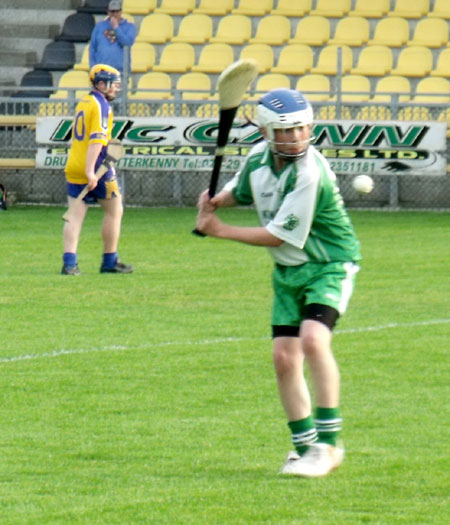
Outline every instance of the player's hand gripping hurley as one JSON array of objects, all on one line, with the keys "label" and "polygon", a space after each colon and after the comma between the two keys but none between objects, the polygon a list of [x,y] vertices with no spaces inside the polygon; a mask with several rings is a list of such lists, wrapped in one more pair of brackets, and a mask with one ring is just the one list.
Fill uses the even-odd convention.
[{"label": "player's hand gripping hurley", "polygon": [[[221,74],[218,80],[219,102],[220,113],[219,114],[218,135],[216,143],[215,157],[208,192],[211,199],[214,196],[216,191],[221,166],[226,146],[235,115],[245,93],[251,83],[256,77],[258,73],[258,66],[255,60],[249,59],[244,59],[236,62],[227,67]],[[195,228],[192,233],[202,237],[207,236]]]},{"label": "player's hand gripping hurley", "polygon": [[[123,147],[118,139],[113,139],[108,142],[105,158],[97,170],[96,175],[97,179],[100,180],[110,168],[115,166],[115,165],[124,155]],[[62,217],[63,221],[70,222],[71,211],[78,205],[87,194],[89,192],[88,185],[86,185],[77,197],[71,204]]]}]

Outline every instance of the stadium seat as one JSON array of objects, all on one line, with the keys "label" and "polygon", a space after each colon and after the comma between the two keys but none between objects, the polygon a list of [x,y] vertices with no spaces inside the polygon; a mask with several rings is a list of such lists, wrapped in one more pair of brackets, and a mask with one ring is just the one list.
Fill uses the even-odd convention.
[{"label": "stadium seat", "polygon": [[238,4],[236,8],[232,9],[232,14],[240,14],[250,16],[264,16],[270,12],[273,7],[273,0],[238,0]]},{"label": "stadium seat", "polygon": [[302,17],[309,13],[312,8],[312,0],[295,0],[295,3],[291,0],[278,0],[277,6],[271,10],[271,14],[282,15],[290,17]]},{"label": "stadium seat", "polygon": [[311,15],[324,16],[328,18],[341,18],[346,15],[350,11],[351,5],[351,0],[317,0],[316,8],[311,11]]},{"label": "stadium seat", "polygon": [[251,43],[263,43],[271,45],[281,45],[289,41],[291,28],[289,19],[282,15],[270,15],[261,19],[258,24],[255,36],[248,41]]},{"label": "stadium seat", "polygon": [[430,17],[436,17],[446,19],[450,19],[450,3],[446,0],[435,0],[433,9],[428,13],[429,18]]},{"label": "stadium seat", "polygon": [[[444,110],[438,115],[437,121],[440,122],[446,122],[447,124],[447,138],[450,138],[450,108],[448,108]],[[450,163],[447,167],[447,173],[449,173],[450,175]]]},{"label": "stadium seat", "polygon": [[306,44],[314,46],[321,46],[327,43],[330,37],[330,22],[326,17],[320,16],[307,16],[299,21],[297,25],[294,37],[289,40],[289,43]]},{"label": "stadium seat", "polygon": [[331,94],[331,89],[329,77],[319,74],[307,74],[299,78],[296,84],[295,89],[305,94],[310,101],[326,101],[330,100]]},{"label": "stadium seat", "polygon": [[435,69],[432,70],[430,74],[432,76],[445,77],[450,78],[450,48],[446,48],[441,51],[438,57]]},{"label": "stadium seat", "polygon": [[134,15],[147,15],[155,9],[157,5],[157,0],[123,0],[122,8],[123,12],[128,13]]},{"label": "stadium seat", "polygon": [[176,88],[182,95],[182,99],[193,100],[206,100],[211,99],[211,80],[209,75],[201,72],[189,72],[180,76],[176,84]]},{"label": "stadium seat", "polygon": [[434,120],[430,111],[428,107],[423,106],[419,106],[409,106],[399,109],[397,116],[397,119],[403,121],[425,121]]},{"label": "stadium seat", "polygon": [[163,48],[160,59],[158,64],[153,67],[153,71],[174,72],[183,73],[189,71],[195,63],[195,52],[193,47],[191,44],[178,42],[176,43],[169,43]]},{"label": "stadium seat", "polygon": [[251,26],[251,19],[244,15],[228,15],[220,19],[215,36],[210,39],[210,43],[224,43],[237,45],[241,45],[246,42],[251,38],[252,27]]},{"label": "stadium seat", "polygon": [[445,78],[437,77],[429,77],[420,80],[416,87],[415,95],[412,99],[416,102],[436,104],[444,104],[448,106],[450,103],[450,81]]},{"label": "stadium seat", "polygon": [[267,44],[249,44],[242,47],[240,52],[239,59],[244,59],[251,58],[255,59],[258,64],[260,74],[270,71],[273,66],[274,60],[274,54],[271,46]]},{"label": "stadium seat", "polygon": [[449,38],[449,30],[448,23],[446,20],[438,18],[425,18],[418,21],[414,31],[413,39],[407,42],[407,45],[415,45],[424,46],[432,48],[439,48],[447,45]]},{"label": "stadium seat", "polygon": [[143,18],[139,27],[139,31],[137,36],[136,41],[146,42],[156,44],[163,44],[170,40],[173,36],[174,26],[173,19],[170,15],[162,13],[152,13]]},{"label": "stadium seat", "polygon": [[194,44],[203,44],[211,38],[212,34],[212,26],[213,28],[212,20],[209,15],[203,14],[190,14],[184,17],[183,17],[180,23],[177,35],[172,38],[172,42],[184,42]]},{"label": "stadium seat", "polygon": [[195,71],[207,73],[220,73],[229,65],[234,61],[234,51],[230,44],[215,42],[217,43],[206,44],[202,49],[197,63],[192,67],[192,71]]},{"label": "stadium seat", "polygon": [[357,0],[356,2],[355,9],[349,12],[349,16],[359,16],[369,18],[381,18],[385,16],[389,11],[390,7],[390,0]]},{"label": "stadium seat", "polygon": [[161,0],[160,6],[155,9],[154,13],[164,13],[172,15],[186,15],[191,12],[196,6],[196,0]]},{"label": "stadium seat", "polygon": [[310,46],[303,44],[288,44],[281,49],[277,63],[271,70],[272,73],[280,73],[294,75],[302,75],[311,70],[313,66],[314,54]]},{"label": "stadium seat", "polygon": [[341,81],[342,99],[343,102],[365,102],[369,100],[370,96],[370,92],[371,88],[369,79],[362,75],[353,75],[352,74],[343,76]]},{"label": "stadium seat", "polygon": [[423,46],[411,46],[401,50],[398,57],[397,66],[391,72],[392,75],[397,75],[411,77],[422,77],[429,74],[431,72],[433,65],[433,59],[432,52],[430,49]]},{"label": "stadium seat", "polygon": [[252,94],[245,97],[248,100],[257,100],[265,93],[273,89],[283,88],[290,89],[291,85],[289,77],[286,75],[278,73],[268,73],[258,78],[256,82],[255,88]]},{"label": "stadium seat", "polygon": [[220,0],[220,3],[216,0],[200,0],[200,5],[194,9],[193,13],[199,13],[206,14],[212,16],[222,16],[226,15],[232,11],[234,4],[234,0]]},{"label": "stadium seat", "polygon": [[74,64],[73,69],[78,70],[87,71],[90,69],[89,58],[89,44],[90,43],[86,44],[83,50],[82,55],[80,62]]},{"label": "stadium seat", "polygon": [[75,62],[75,46],[73,42],[65,41],[53,41],[46,45],[43,54],[41,62],[35,65],[35,69],[54,70],[56,71],[61,70],[66,70],[72,68]]},{"label": "stadium seat", "polygon": [[388,13],[388,16],[401,17],[408,18],[408,19],[412,18],[416,19],[421,18],[427,15],[429,10],[429,0],[396,0],[395,3],[394,9]]},{"label": "stadium seat", "polygon": [[50,98],[55,99],[68,98],[69,94],[69,89],[72,90],[76,89],[75,93],[75,98],[79,99],[80,98],[89,92],[92,87],[88,72],[83,71],[69,70],[61,75],[58,84],[58,88],[55,94],[50,95]]},{"label": "stadium seat", "polygon": [[127,21],[132,23],[135,24],[135,19],[133,15],[125,12],[122,13],[122,18],[127,20]]},{"label": "stadium seat", "polygon": [[78,8],[78,12],[83,12],[95,14],[99,14],[103,15],[106,13],[108,5],[110,0],[85,0],[82,7]]},{"label": "stadium seat", "polygon": [[152,69],[155,63],[156,55],[154,46],[152,44],[145,42],[135,42],[131,47],[131,73],[145,73]]},{"label": "stadium seat", "polygon": [[375,96],[371,99],[375,102],[385,102],[390,104],[393,99],[393,95],[398,95],[398,102],[408,102],[411,98],[411,87],[409,79],[405,77],[391,75],[380,79],[377,83],[375,89]]},{"label": "stadium seat", "polygon": [[392,113],[390,108],[380,104],[374,104],[372,105],[363,106],[356,112],[355,118],[359,120],[372,121],[392,120]]},{"label": "stadium seat", "polygon": [[92,32],[95,26],[95,17],[90,13],[78,12],[68,16],[64,22],[61,33],[56,40],[60,40],[72,42],[87,42],[90,40]]},{"label": "stadium seat", "polygon": [[387,46],[375,45],[371,46],[367,46],[362,49],[358,58],[358,63],[356,67],[351,69],[351,74],[360,74],[368,76],[383,76],[390,72],[393,66],[393,54],[391,48]]},{"label": "stadium seat", "polygon": [[369,23],[367,19],[362,17],[344,17],[337,24],[335,33],[333,38],[329,40],[328,44],[342,44],[352,46],[361,46],[369,41]]},{"label": "stadium seat", "polygon": [[18,97],[26,97],[47,98],[53,91],[53,77],[51,72],[47,70],[31,70],[24,74],[20,82],[20,88],[42,88],[40,89],[32,89],[30,90],[22,89],[14,95]]},{"label": "stadium seat", "polygon": [[382,18],[377,24],[375,30],[374,38],[368,41],[368,45],[385,45],[391,47],[401,47],[406,44],[409,38],[409,25],[407,20],[403,18],[394,17],[392,18]]},{"label": "stadium seat", "polygon": [[[172,99],[171,88],[171,78],[169,74],[162,72],[155,72],[151,71],[141,76],[138,81],[135,93],[129,94],[129,99]],[[146,90],[152,90],[150,91],[144,91]]]},{"label": "stadium seat", "polygon": [[341,50],[341,73],[344,74],[349,72],[352,67],[353,57],[351,48],[347,46],[340,46],[334,44],[328,45],[322,48],[320,52],[317,64],[310,72],[329,75],[334,75],[338,74],[338,65],[339,50]]}]

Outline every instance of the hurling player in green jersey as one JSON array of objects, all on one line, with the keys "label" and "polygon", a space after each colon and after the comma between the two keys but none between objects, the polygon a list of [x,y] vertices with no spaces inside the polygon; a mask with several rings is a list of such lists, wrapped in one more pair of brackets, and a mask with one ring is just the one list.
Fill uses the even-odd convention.
[{"label": "hurling player in green jersey", "polygon": [[[293,90],[275,89],[263,96],[257,105],[258,123],[264,139],[249,152],[243,167],[218,195],[210,199],[207,190],[200,195],[197,229],[209,236],[267,247],[274,261],[273,281],[274,293],[272,312],[273,357],[281,402],[286,414],[295,450],[289,453],[280,473],[305,477],[323,477],[340,465],[344,455],[342,441],[338,438],[342,423],[339,407],[340,380],[338,367],[331,349],[332,331],[340,315],[344,313],[351,296],[360,258],[359,245],[336,184],[336,177],[325,158],[310,144],[313,119],[312,107],[302,94]],[[237,205],[255,205],[261,226],[255,227],[240,227],[223,223],[215,214],[216,208]],[[313,410],[308,386],[304,374],[304,362],[309,368],[312,389],[317,406]]]}]

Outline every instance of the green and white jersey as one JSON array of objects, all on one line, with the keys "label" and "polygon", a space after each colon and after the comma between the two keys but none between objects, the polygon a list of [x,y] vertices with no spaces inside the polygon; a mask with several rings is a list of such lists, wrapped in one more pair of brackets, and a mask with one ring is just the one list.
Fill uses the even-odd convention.
[{"label": "green and white jersey", "polygon": [[300,265],[306,262],[316,262],[320,263],[356,261],[360,259],[359,245],[336,183],[336,177],[326,160],[313,146],[309,146],[306,155],[297,161],[286,163],[280,172],[276,172],[273,157],[267,143],[263,142],[255,146],[249,153],[242,169],[224,188],[232,193],[238,204],[255,205],[261,225],[265,226],[270,233],[284,241],[280,247],[267,247],[275,261],[281,265],[290,266]]}]

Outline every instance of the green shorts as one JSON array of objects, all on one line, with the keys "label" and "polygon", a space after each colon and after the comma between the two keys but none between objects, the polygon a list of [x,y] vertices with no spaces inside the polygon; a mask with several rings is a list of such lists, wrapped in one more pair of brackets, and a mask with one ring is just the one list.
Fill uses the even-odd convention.
[{"label": "green shorts", "polygon": [[353,291],[355,276],[359,270],[359,266],[352,262],[335,262],[331,263],[307,263],[297,266],[289,266],[275,265],[273,273],[273,280],[274,296],[272,312],[272,325],[279,326],[283,325],[290,326],[299,326],[303,319],[303,313],[305,306],[315,303],[332,307],[342,315],[345,311]]}]

